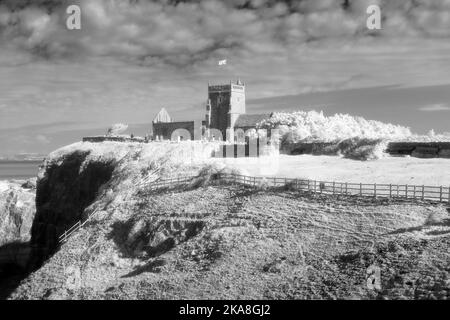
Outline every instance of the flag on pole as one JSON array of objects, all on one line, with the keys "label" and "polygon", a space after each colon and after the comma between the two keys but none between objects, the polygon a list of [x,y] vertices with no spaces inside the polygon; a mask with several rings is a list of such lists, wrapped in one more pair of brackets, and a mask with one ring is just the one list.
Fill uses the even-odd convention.
[{"label": "flag on pole", "polygon": [[228,64],[227,63],[227,61],[225,58],[224,60],[220,60],[218,63],[219,66],[224,65]]}]

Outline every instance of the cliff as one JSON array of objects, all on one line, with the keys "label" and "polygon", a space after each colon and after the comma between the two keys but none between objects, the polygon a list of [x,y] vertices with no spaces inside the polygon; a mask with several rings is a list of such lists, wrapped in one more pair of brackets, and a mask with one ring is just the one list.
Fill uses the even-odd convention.
[{"label": "cliff", "polygon": [[32,188],[22,188],[21,183],[13,182],[0,181],[0,254],[1,252],[1,247],[9,243],[16,242],[26,242],[30,240],[30,233],[35,211],[35,190]]},{"label": "cliff", "polygon": [[159,178],[185,174],[202,160],[210,157],[213,146],[195,143],[191,144],[187,143],[180,146],[171,143],[151,144],[143,144],[116,142],[105,142],[99,143],[81,142],[59,149],[49,155],[46,159],[38,176],[36,198],[36,213],[31,232],[31,244],[33,251],[32,268],[39,265],[58,247],[58,237],[80,220],[84,220],[94,212],[100,210],[110,201],[119,202],[124,200],[128,194],[138,187],[132,182],[148,183]]},{"label": "cliff", "polygon": [[21,279],[26,269],[30,254],[29,241],[31,237],[31,230],[32,224],[35,214],[35,190],[33,182],[5,181],[0,181],[0,299],[5,297],[5,295],[15,283]]},{"label": "cliff", "polygon": [[[217,145],[192,142],[135,144],[109,142],[97,143],[83,142],[50,153],[40,173],[37,186],[36,217],[33,224],[31,242],[34,247],[33,262],[37,269],[26,277],[10,295],[10,299],[260,299],[426,298],[448,298],[450,294],[448,255],[450,225],[444,204],[420,203],[312,195],[286,189],[268,190],[210,183],[218,170],[228,170],[210,166],[210,158]],[[155,189],[154,185],[159,178],[197,175],[184,187]],[[382,289],[378,291],[367,287],[366,276],[371,265],[380,267]],[[56,243],[58,235],[81,218],[89,220],[62,245]]]}]

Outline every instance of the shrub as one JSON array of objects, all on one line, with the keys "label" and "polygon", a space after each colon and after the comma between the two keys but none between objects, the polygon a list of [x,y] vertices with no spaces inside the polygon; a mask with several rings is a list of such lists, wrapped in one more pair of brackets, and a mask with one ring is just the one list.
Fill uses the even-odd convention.
[{"label": "shrub", "polygon": [[128,125],[120,123],[117,123],[108,128],[107,135],[110,136],[118,135],[124,132],[128,127]]},{"label": "shrub", "polygon": [[413,136],[409,128],[373,120],[367,120],[361,117],[355,117],[345,114],[337,114],[328,117],[324,116],[323,112],[309,111],[310,112],[298,111],[290,113],[283,112],[273,113],[271,117],[260,122],[257,126],[264,129],[272,129],[276,128],[280,130],[281,142],[287,143],[320,141],[327,142],[331,142],[343,140],[356,137],[376,140],[382,139],[398,140]]},{"label": "shrub", "polygon": [[338,146],[339,152],[346,158],[358,160],[374,160],[383,157],[383,153],[386,148],[387,144],[386,140],[380,139],[374,139],[376,140],[368,139],[352,138],[341,141]]},{"label": "shrub", "polygon": [[261,179],[260,179],[257,185],[257,189],[262,190],[267,190],[269,188],[269,184],[266,178],[264,177]]},{"label": "shrub", "polygon": [[424,223],[424,225],[434,225],[438,224],[442,222],[442,218],[436,213],[435,212],[431,212],[427,217]]}]

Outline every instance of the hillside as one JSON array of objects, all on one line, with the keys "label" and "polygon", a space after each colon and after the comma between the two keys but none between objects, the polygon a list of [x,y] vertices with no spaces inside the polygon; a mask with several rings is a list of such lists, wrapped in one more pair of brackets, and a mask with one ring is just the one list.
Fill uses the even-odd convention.
[{"label": "hillside", "polygon": [[[38,181],[36,218],[33,225],[32,244],[50,248],[55,245],[56,235],[82,217],[90,216],[89,222],[65,243],[48,259],[36,251],[33,260],[47,262],[28,276],[10,295],[10,299],[229,299],[303,299],[430,298],[442,299],[450,297],[449,264],[450,221],[447,207],[442,204],[422,203],[309,195],[290,190],[255,190],[240,186],[218,185],[211,179],[216,169],[203,170],[215,145],[196,150],[191,143],[134,145],[114,143],[93,144],[79,143],[54,152],[47,159]],[[161,177],[194,174],[204,173],[183,188],[154,190],[151,183]],[[369,290],[366,285],[367,269],[372,265],[379,266],[381,273],[381,291]]]}]

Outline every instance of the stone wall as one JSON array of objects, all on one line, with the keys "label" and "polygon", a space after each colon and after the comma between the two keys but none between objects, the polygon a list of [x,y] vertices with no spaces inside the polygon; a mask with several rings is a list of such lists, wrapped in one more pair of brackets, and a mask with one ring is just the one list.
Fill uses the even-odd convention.
[{"label": "stone wall", "polygon": [[386,151],[391,155],[396,156],[403,156],[408,155],[421,158],[434,158],[438,157],[445,158],[450,158],[450,142],[390,142]]},{"label": "stone wall", "polygon": [[133,137],[133,138],[126,136],[92,136],[88,137],[83,137],[82,141],[85,142],[90,142],[97,143],[106,141],[123,142],[136,142],[140,143],[147,142],[144,138],[140,137]]},{"label": "stone wall", "polygon": [[[183,129],[187,130],[190,134],[190,140],[194,140],[194,121],[187,121],[183,122],[179,122],[161,123],[153,123],[153,139],[158,140],[171,140],[172,134],[175,130],[179,129]],[[183,138],[183,140],[189,140],[184,138]]]},{"label": "stone wall", "polygon": [[330,142],[300,142],[296,143],[282,143],[280,152],[284,154],[295,155],[307,154],[320,155],[333,155],[337,154],[338,150],[338,144]]}]

